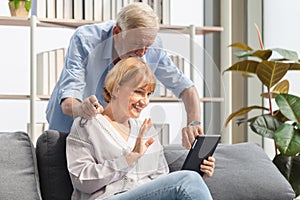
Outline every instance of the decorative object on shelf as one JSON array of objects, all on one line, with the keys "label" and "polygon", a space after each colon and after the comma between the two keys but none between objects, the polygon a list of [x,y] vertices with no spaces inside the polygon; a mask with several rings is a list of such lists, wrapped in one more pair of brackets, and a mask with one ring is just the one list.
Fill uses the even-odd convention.
[{"label": "decorative object on shelf", "polygon": [[12,16],[24,17],[28,17],[29,12],[30,10],[31,4],[31,0],[9,0],[9,2],[8,3],[11,15]]},{"label": "decorative object on shelf", "polygon": [[[285,176],[292,186],[296,194],[300,196],[300,110],[300,97],[288,93],[289,91],[289,80],[281,80],[289,70],[300,70],[300,61],[296,52],[280,48],[268,49],[264,49],[264,48],[259,29],[256,26],[261,49],[257,50],[254,50],[246,44],[239,43],[235,43],[229,46],[238,48],[242,50],[235,53],[238,58],[246,58],[248,59],[235,63],[225,71],[233,71],[242,72],[245,77],[251,77],[254,73],[266,88],[268,92],[260,94],[262,98],[267,98],[269,103],[269,109],[261,106],[251,106],[239,109],[239,110],[233,113],[227,118],[225,126],[235,117],[242,116],[255,109],[261,109],[263,114],[249,119],[239,119],[235,122],[238,124],[246,122],[250,122],[250,128],[256,133],[264,137],[274,139],[275,153],[276,154],[273,162],[281,172]],[[282,57],[278,59],[272,59],[271,56],[274,51]],[[275,98],[278,110],[273,110],[274,106],[271,98]],[[269,113],[264,113],[267,109]]]}]

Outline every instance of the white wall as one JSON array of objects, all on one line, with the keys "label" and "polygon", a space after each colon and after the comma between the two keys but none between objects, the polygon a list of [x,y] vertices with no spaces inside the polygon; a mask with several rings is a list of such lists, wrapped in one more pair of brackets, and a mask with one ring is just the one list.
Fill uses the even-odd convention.
[{"label": "white wall", "polygon": [[[300,28],[299,24],[300,14],[299,10],[300,6],[300,0],[284,0],[286,1],[278,0],[265,0],[264,3],[264,36],[263,34],[265,48],[273,48],[278,47],[292,50],[298,52],[298,55],[300,55]],[[290,93],[300,96],[300,84],[299,79],[300,75],[300,71],[290,71],[284,78],[290,80]],[[273,157],[275,153],[273,140],[267,139],[265,141],[265,149],[269,156]]]},{"label": "white wall", "polygon": [[[30,28],[20,26],[16,27],[12,26],[0,26],[0,34],[1,32],[0,42],[1,46],[0,51],[1,58],[0,89],[0,94],[5,94],[30,95]],[[0,131],[23,131],[27,132],[27,123],[29,123],[30,112],[29,114],[30,104],[29,100],[0,100],[0,104],[1,116],[0,115],[1,124]],[[53,28],[49,29],[45,28],[38,28],[36,39],[36,53],[62,47],[67,47],[71,34],[74,30],[66,29],[61,29]],[[45,109],[48,101],[37,101],[36,114],[36,122],[45,122]],[[9,10],[7,5],[7,1],[0,1],[0,16],[10,16]]]},{"label": "white wall", "polygon": [[[0,26],[1,35],[0,39],[1,49],[0,47],[1,62],[0,85],[0,94],[30,94],[30,51],[30,31],[29,27]],[[153,103],[144,111],[142,117],[150,116],[155,123],[167,123],[171,124],[171,133],[170,142],[181,143],[181,128],[186,122],[186,115],[182,103]],[[0,100],[0,109],[3,113],[0,117],[1,123],[0,131],[27,131],[27,124],[29,121],[29,100]],[[195,0],[188,0],[184,1],[178,0],[171,0],[171,24],[176,25],[187,25],[194,24],[197,26],[203,26],[203,12],[202,8],[203,1]],[[37,52],[68,46],[69,39],[73,31],[69,29],[47,28],[37,28]],[[165,40],[165,46],[168,50],[173,51],[188,58],[189,56],[188,49],[188,41],[189,39],[187,35],[180,35],[176,37],[173,35],[162,35]],[[38,101],[36,111],[36,122],[45,122],[45,109],[48,101]],[[6,1],[0,1],[0,16],[10,16]],[[197,80],[197,87],[200,93],[202,89],[202,76],[199,68],[196,76],[201,78]],[[202,37],[196,37],[196,45],[200,56]],[[199,67],[200,67],[201,59],[197,61]]]}]

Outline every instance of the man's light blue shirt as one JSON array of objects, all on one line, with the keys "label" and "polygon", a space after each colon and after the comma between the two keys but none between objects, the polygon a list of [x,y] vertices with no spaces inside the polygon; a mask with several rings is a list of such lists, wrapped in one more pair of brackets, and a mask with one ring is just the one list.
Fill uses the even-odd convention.
[{"label": "man's light blue shirt", "polygon": [[[49,125],[49,129],[57,130],[61,132],[69,133],[71,126],[73,122],[73,118],[63,114],[61,107],[61,101],[65,98],[71,97],[82,101],[86,98],[92,95],[96,95],[103,107],[107,106],[103,99],[102,90],[105,78],[109,70],[114,66],[112,60],[112,53],[113,43],[112,30],[115,23],[114,21],[108,21],[108,22],[90,25],[87,25],[79,27],[72,36],[65,60],[65,64],[60,77],[51,95],[46,111],[46,115]],[[156,77],[160,82],[164,84],[166,88],[170,89],[178,97],[184,89],[191,87],[194,84],[177,68],[163,49],[159,37],[157,37],[153,45],[149,46],[147,53],[143,56],[143,60],[150,66]]]}]

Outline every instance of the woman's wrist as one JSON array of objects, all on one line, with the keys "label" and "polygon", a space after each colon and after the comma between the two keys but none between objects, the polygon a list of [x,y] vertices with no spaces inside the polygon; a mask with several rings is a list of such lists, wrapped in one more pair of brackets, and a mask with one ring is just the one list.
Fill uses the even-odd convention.
[{"label": "woman's wrist", "polygon": [[126,162],[127,160],[128,165],[131,165],[135,162],[140,158],[140,155],[139,154],[134,152],[131,152],[125,156]]}]

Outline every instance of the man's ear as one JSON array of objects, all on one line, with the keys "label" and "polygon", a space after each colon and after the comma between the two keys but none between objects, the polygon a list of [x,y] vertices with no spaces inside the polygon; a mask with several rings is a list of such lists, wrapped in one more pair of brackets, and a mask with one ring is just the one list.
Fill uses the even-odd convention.
[{"label": "man's ear", "polygon": [[122,31],[120,27],[117,25],[116,24],[113,28],[112,33],[113,31],[113,35],[117,35],[118,34]]}]

